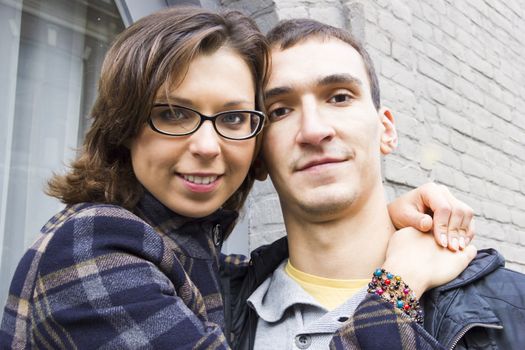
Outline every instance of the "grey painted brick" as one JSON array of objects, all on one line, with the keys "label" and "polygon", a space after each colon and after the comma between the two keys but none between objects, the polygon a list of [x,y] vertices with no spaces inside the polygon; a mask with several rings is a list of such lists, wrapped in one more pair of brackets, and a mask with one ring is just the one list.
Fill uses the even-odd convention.
[{"label": "grey painted brick", "polygon": [[397,0],[392,0],[390,5],[389,8],[394,16],[395,17],[405,22],[410,23],[412,20],[412,12],[411,8],[407,5],[405,1]]},{"label": "grey painted brick", "polygon": [[522,231],[511,227],[512,228],[507,228],[505,231],[505,241],[512,244],[521,245],[522,240],[522,236],[525,236],[525,232]]},{"label": "grey painted brick", "polygon": [[416,63],[415,58],[410,48],[394,40],[391,44],[392,56],[394,59],[409,69],[413,69]]},{"label": "grey painted brick", "polygon": [[416,165],[409,162],[404,161],[401,159],[392,155],[385,158],[385,162],[384,175],[385,179],[413,187],[417,187],[426,182],[427,178],[427,174]]},{"label": "grey painted brick", "polygon": [[502,203],[512,208],[515,204],[514,192],[503,188],[493,183],[486,183],[485,185],[487,193],[487,197],[493,201]]},{"label": "grey painted brick", "polygon": [[525,228],[525,210],[511,210],[512,223],[522,228]]},{"label": "grey painted brick", "polygon": [[390,40],[387,35],[383,33],[380,29],[376,28],[366,30],[365,37],[366,47],[370,46],[375,48],[388,55],[390,55],[391,51],[391,45]]},{"label": "grey painted brick", "polygon": [[[524,211],[525,211],[525,196],[524,196],[518,192],[514,192],[514,200],[516,207]],[[525,235],[525,232],[524,233]]]},{"label": "grey painted brick", "polygon": [[482,203],[483,214],[486,218],[495,220],[502,223],[509,223],[511,220],[511,213],[509,209],[505,206],[501,204],[497,203],[493,201],[489,202],[487,201]]},{"label": "grey painted brick", "polygon": [[462,165],[462,169],[464,173],[477,177],[487,177],[491,178],[492,170],[491,168],[484,164],[483,164],[476,159],[469,155],[464,155],[461,156]]},{"label": "grey painted brick", "polygon": [[412,23],[412,28],[413,34],[414,36],[422,39],[431,40],[431,39],[433,35],[433,29],[432,25],[421,19],[417,18],[413,18]]},{"label": "grey painted brick", "polygon": [[452,169],[442,164],[437,163],[432,170],[432,176],[433,180],[437,182],[451,187],[455,186],[454,175],[454,173]]},{"label": "grey painted brick", "polygon": [[462,161],[461,160],[459,153],[448,147],[446,147],[440,146],[438,149],[440,157],[439,160],[440,162],[449,166],[452,168],[457,170],[461,168]]},{"label": "grey painted brick", "polygon": [[472,123],[466,118],[455,113],[451,111],[445,107],[440,107],[438,108],[440,119],[444,124],[449,126],[463,134],[469,135],[472,131]]},{"label": "grey painted brick", "polygon": [[472,193],[483,198],[483,197],[487,197],[487,183],[484,179],[480,179],[472,176],[468,176],[469,182],[470,182],[470,186]]},{"label": "grey painted brick", "polygon": [[492,171],[492,181],[496,184],[505,188],[507,188],[514,191],[519,191],[520,189],[520,180],[517,178],[510,175],[504,170],[497,167],[494,167]]},{"label": "grey painted brick", "polygon": [[[469,193],[470,193],[471,190],[470,185],[469,178],[462,173],[462,172],[455,170],[454,172],[453,170],[454,183],[454,187],[464,192]],[[471,201],[467,201],[467,203],[473,202]]]}]

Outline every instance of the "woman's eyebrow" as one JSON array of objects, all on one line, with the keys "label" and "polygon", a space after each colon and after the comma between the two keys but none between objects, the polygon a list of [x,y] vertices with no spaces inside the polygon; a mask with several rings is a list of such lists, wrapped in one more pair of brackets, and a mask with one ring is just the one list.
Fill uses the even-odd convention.
[{"label": "woman's eyebrow", "polygon": [[[174,104],[191,107],[194,106],[194,102],[192,100],[175,96],[158,96],[155,101],[158,103]],[[242,99],[234,100],[225,102],[222,107],[225,108],[236,107],[246,105],[251,105],[255,102],[251,101]]]},{"label": "woman's eyebrow", "polygon": [[178,97],[174,96],[166,96],[162,95],[156,97],[155,101],[159,103],[168,103],[177,104],[188,105],[192,105],[192,101],[188,99]]}]

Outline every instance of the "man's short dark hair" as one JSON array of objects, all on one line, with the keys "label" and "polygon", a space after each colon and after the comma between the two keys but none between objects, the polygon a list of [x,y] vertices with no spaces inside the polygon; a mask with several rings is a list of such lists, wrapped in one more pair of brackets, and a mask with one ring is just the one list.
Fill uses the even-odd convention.
[{"label": "man's short dark hair", "polygon": [[291,19],[279,22],[267,35],[267,38],[271,47],[277,47],[282,50],[289,48],[303,41],[313,37],[317,37],[322,39],[335,38],[340,40],[352,46],[362,57],[369,80],[372,100],[376,109],[380,109],[380,90],[373,63],[369,55],[360,42],[347,31],[343,29],[338,28],[310,19]]}]

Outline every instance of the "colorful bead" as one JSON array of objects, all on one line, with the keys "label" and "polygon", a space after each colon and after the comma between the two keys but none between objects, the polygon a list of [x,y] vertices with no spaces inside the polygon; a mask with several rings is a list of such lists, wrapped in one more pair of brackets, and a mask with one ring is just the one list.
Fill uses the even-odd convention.
[{"label": "colorful bead", "polygon": [[368,293],[376,294],[377,295],[403,312],[416,322],[421,323],[423,322],[423,315],[420,304],[415,295],[407,284],[399,277],[378,267],[373,273],[371,282],[368,285]]}]

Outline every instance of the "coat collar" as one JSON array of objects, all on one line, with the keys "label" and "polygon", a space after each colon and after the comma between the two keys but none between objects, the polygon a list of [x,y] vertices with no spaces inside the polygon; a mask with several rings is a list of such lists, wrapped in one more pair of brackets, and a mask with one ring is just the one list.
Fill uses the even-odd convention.
[{"label": "coat collar", "polygon": [[237,212],[230,210],[225,210],[221,208],[206,217],[198,218],[192,218],[183,216],[175,213],[165,206],[150,193],[146,191],[144,195],[136,206],[136,211],[139,216],[153,227],[158,232],[168,237],[176,243],[178,253],[191,257],[201,259],[216,259],[220,251],[225,235],[230,232],[238,216]]},{"label": "coat collar", "polygon": [[505,260],[495,249],[485,249],[479,251],[476,256],[469,265],[457,278],[446,284],[436,288],[435,291],[443,292],[462,287],[482,278],[499,268],[505,266]]}]

